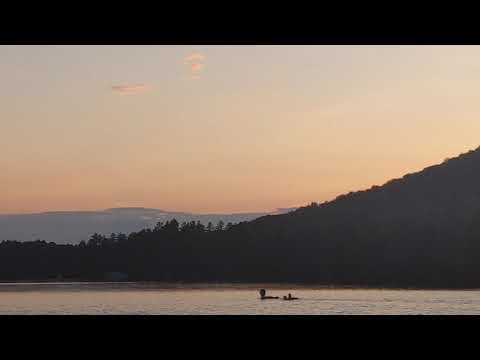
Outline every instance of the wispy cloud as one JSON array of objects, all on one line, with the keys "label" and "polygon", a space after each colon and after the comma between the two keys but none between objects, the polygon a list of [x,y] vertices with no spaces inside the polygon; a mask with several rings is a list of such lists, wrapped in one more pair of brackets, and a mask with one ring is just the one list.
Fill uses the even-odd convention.
[{"label": "wispy cloud", "polygon": [[192,74],[193,73],[197,73],[201,72],[205,65],[206,64],[200,63],[192,63],[190,66]]},{"label": "wispy cloud", "polygon": [[112,91],[123,94],[135,94],[145,92],[149,90],[150,88],[151,87],[145,84],[121,84],[119,85],[113,85],[112,87]]},{"label": "wispy cloud", "polygon": [[184,58],[184,64],[189,67],[188,68],[192,79],[199,79],[200,75],[200,74],[203,70],[205,66],[204,60],[205,62],[206,58],[207,57],[203,54],[196,52],[195,52],[188,55]]}]

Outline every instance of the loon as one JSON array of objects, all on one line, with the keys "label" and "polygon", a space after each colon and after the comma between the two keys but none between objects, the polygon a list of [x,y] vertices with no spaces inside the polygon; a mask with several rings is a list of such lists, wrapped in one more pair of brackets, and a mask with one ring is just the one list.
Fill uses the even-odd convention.
[{"label": "loon", "polygon": [[289,292],[288,296],[283,296],[283,300],[288,300],[286,301],[294,300],[298,300],[298,298],[296,297],[292,297],[292,296]]},{"label": "loon", "polygon": [[270,299],[279,299],[278,295],[277,297],[271,296],[266,296],[266,290],[264,289],[262,289],[259,291],[261,300]]}]

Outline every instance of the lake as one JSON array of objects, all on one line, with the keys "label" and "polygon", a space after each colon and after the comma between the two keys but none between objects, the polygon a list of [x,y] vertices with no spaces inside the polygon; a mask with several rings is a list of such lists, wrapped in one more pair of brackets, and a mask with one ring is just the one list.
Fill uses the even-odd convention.
[{"label": "lake", "polygon": [[[253,314],[340,314],[480,314],[480,290],[396,290],[374,289],[339,289],[276,285],[233,285],[227,284],[186,286],[150,283],[0,283],[0,314]],[[268,291],[267,295],[282,296],[291,293],[301,299],[294,301],[272,300],[260,300],[258,292],[259,287],[265,287]]]}]

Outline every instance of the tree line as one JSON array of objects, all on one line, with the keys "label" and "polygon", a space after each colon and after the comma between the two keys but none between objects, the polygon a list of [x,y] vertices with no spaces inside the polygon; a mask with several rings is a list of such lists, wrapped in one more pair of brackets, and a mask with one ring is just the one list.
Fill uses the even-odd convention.
[{"label": "tree line", "polygon": [[44,241],[23,242],[7,241],[0,242],[0,280],[49,280],[58,278],[95,281],[104,279],[107,272],[123,272],[133,281],[206,282],[296,282],[343,286],[469,288],[480,287],[480,176],[480,150],[476,150],[423,170],[366,190],[343,195],[330,202],[314,203],[286,214],[264,216],[251,221],[234,224],[202,224],[194,221],[180,224],[175,220],[160,222],[154,227],[127,234],[118,233],[107,236],[96,234],[78,244],[62,245]]}]

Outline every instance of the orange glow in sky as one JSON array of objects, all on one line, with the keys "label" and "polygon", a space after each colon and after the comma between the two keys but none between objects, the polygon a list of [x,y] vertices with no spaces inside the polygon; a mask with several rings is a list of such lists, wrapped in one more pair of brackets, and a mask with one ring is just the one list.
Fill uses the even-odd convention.
[{"label": "orange glow in sky", "polygon": [[364,189],[442,161],[480,145],[479,89],[480,83],[480,46],[90,46],[0,46],[0,138],[2,146],[0,156],[0,213],[13,213],[62,210],[88,210],[127,206],[137,206],[196,212],[235,212],[262,211],[329,200],[342,193]]}]

